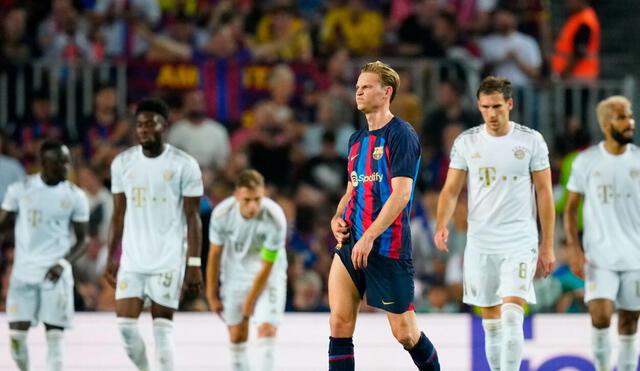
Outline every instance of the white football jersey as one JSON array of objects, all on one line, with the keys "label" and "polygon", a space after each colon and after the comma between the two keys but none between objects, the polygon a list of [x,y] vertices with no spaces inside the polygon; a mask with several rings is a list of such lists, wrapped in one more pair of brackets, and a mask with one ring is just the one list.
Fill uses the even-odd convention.
[{"label": "white football jersey", "polygon": [[590,263],[598,267],[616,271],[635,270],[640,269],[640,148],[632,144],[628,145],[626,151],[620,155],[608,154],[602,142],[580,153],[573,162],[571,174],[567,187],[570,191],[584,195],[583,215],[584,225],[583,245],[586,256]]},{"label": "white football jersey", "polygon": [[2,205],[2,209],[18,213],[15,228],[15,255],[13,271],[14,276],[25,282],[34,283],[43,281],[49,268],[54,265],[69,252],[72,244],[71,227],[70,222],[89,222],[89,204],[85,193],[78,187],[67,181],[61,182],[54,186],[46,185],[38,173],[9,186]]},{"label": "white football jersey", "polygon": [[467,247],[481,250],[486,253],[502,253],[530,247],[538,244],[538,236],[536,220],[536,200],[530,172],[543,170],[550,167],[547,146],[540,132],[510,121],[510,130],[506,135],[497,137],[488,134],[484,124],[468,129],[457,137],[452,148],[450,167],[467,171],[468,205],[468,220]]},{"label": "white football jersey", "polygon": [[275,283],[279,280],[286,279],[287,261],[285,247],[287,224],[283,210],[276,202],[266,197],[262,197],[260,210],[254,218],[246,219],[241,215],[238,201],[233,197],[229,197],[221,202],[212,212],[209,231],[209,239],[212,244],[223,246],[223,251],[221,261],[221,282],[231,282],[235,285],[251,285],[262,264],[261,251],[262,247],[279,252],[273,266],[269,281]]},{"label": "white football jersey", "polygon": [[119,268],[125,271],[150,274],[182,269],[185,264],[186,246],[186,219],[183,209],[183,197],[198,197],[203,195],[203,186],[199,167],[195,159],[186,153],[166,143],[165,149],[159,157],[151,158],[144,155],[141,146],[135,146],[118,155],[111,164],[111,193],[124,193],[126,197],[126,209],[122,242],[122,254]]}]

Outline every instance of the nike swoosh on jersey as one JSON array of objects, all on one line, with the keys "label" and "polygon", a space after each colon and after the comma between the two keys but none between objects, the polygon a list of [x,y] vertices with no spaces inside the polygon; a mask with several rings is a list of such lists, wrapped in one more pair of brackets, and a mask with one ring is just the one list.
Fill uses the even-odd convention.
[{"label": "nike swoosh on jersey", "polygon": [[382,300],[382,304],[385,305],[390,305],[395,303],[394,301],[388,302],[384,302],[386,301]]},{"label": "nike swoosh on jersey", "polygon": [[357,156],[358,158],[359,154],[358,154],[354,155],[354,156],[350,158],[350,161],[353,161]]}]

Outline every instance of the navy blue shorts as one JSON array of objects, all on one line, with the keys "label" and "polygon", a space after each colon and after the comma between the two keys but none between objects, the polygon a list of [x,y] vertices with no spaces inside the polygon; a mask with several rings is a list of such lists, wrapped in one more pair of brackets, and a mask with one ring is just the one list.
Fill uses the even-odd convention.
[{"label": "navy blue shorts", "polygon": [[355,269],[351,259],[352,249],[355,243],[347,242],[336,252],[349,273],[361,297],[366,293],[368,305],[379,308],[392,313],[401,314],[409,310],[413,310],[414,286],[414,268],[411,259],[395,259],[382,256],[372,251],[369,256],[366,268]]}]

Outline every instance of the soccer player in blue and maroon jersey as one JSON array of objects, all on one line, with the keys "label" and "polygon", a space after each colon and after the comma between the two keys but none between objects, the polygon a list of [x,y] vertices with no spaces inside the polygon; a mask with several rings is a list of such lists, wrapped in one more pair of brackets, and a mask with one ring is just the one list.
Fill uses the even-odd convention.
[{"label": "soccer player in blue and maroon jersey", "polygon": [[410,124],[394,116],[388,108],[399,85],[398,73],[385,64],[378,61],[363,66],[356,87],[357,108],[365,114],[368,125],[351,136],[349,146],[349,178],[346,191],[331,222],[332,231],[338,242],[338,250],[333,260],[329,278],[329,293],[331,334],[329,349],[329,371],[354,371],[355,365],[352,336],[354,332],[357,314],[363,296],[366,291],[368,304],[385,310],[393,334],[409,353],[419,370],[440,370],[437,353],[429,339],[418,329],[412,303],[414,289],[409,220],[413,190],[421,154],[420,140]]}]

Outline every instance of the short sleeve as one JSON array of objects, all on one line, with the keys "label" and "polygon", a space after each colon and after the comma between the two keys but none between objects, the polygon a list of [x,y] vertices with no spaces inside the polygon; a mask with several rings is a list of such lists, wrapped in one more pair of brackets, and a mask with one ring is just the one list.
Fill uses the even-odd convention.
[{"label": "short sleeve", "polygon": [[465,157],[463,141],[460,136],[454,141],[450,153],[450,163],[448,167],[461,170],[468,170],[468,165]]},{"label": "short sleeve", "polygon": [[198,197],[203,195],[203,186],[201,172],[199,166],[195,160],[196,159],[191,158],[186,165],[183,172],[181,182],[181,192],[182,196],[187,197]]},{"label": "short sleeve", "polygon": [[16,182],[9,186],[2,202],[2,206],[1,208],[7,211],[13,212],[17,212],[19,208],[19,192],[20,186],[23,182]]},{"label": "short sleeve", "polygon": [[123,177],[122,176],[121,157],[117,156],[112,162],[111,167],[111,191],[113,194],[120,193],[124,193],[124,186],[122,181]]},{"label": "short sleeve", "polygon": [[73,222],[88,222],[90,217],[90,209],[88,199],[83,190],[77,189],[76,191],[77,197],[76,195],[76,200],[71,218]]},{"label": "short sleeve", "polygon": [[389,157],[391,178],[400,177],[404,177],[415,178],[418,164],[421,154],[421,148],[417,134],[411,130],[406,129],[397,130],[390,139],[389,150]]},{"label": "short sleeve", "polygon": [[220,218],[217,218],[213,215],[216,213],[216,209],[214,209],[211,216],[209,226],[209,242],[212,244],[222,246],[224,242],[224,238],[222,230],[222,226],[220,224]]},{"label": "short sleeve", "polygon": [[538,171],[546,169],[550,167],[549,157],[548,156],[549,152],[545,140],[539,132],[536,132],[536,138],[533,146],[533,150],[531,155],[530,166],[530,171]]},{"label": "short sleeve", "polygon": [[571,168],[569,179],[566,186],[569,191],[577,193],[584,194],[585,192],[585,183],[583,167],[583,156],[579,154],[572,163]]},{"label": "short sleeve", "polygon": [[273,218],[274,227],[272,228],[271,233],[267,242],[264,247],[269,250],[276,251],[284,250],[285,246],[286,239],[287,233],[287,222],[284,213],[280,207],[276,203],[274,208],[273,206],[271,210]]}]

